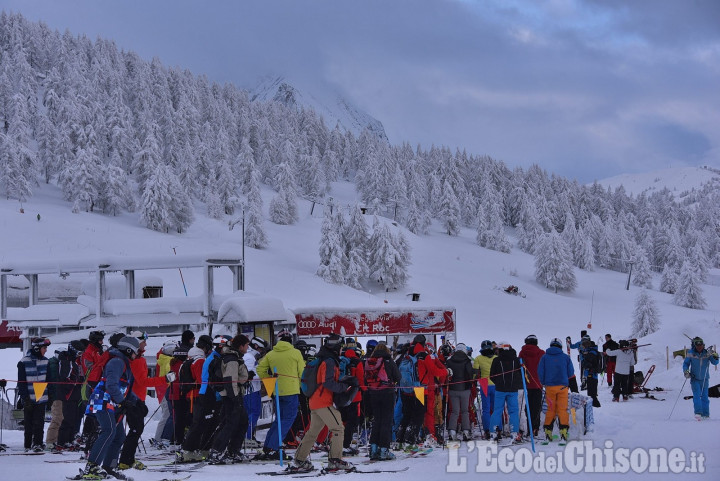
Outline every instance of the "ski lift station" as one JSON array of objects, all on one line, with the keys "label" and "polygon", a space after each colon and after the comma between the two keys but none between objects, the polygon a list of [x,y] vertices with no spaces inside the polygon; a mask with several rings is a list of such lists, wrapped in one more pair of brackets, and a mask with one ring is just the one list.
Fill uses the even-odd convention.
[{"label": "ski lift station", "polygon": [[[272,341],[279,325],[294,324],[293,314],[285,309],[280,299],[245,292],[242,256],[223,254],[154,257],[113,257],[89,259],[56,259],[44,261],[6,261],[0,265],[0,345],[28,348],[29,338],[40,335],[53,337],[63,332],[101,330],[108,332],[142,330],[153,336],[173,336],[187,329],[196,331],[209,330],[210,334],[215,324],[225,325],[227,331],[259,336]],[[195,285],[202,284],[202,293],[196,296],[168,297],[164,295],[162,271],[179,272],[185,287],[184,275]],[[217,275],[220,270],[229,270],[230,275]],[[216,278],[229,285],[217,286]],[[217,289],[230,294],[216,294]]]}]

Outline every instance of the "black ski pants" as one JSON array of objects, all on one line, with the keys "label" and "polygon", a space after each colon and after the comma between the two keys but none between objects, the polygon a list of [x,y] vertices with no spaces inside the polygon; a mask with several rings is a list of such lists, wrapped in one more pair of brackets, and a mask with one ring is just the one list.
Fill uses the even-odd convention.
[{"label": "black ski pants", "polygon": [[222,401],[222,417],[220,430],[213,442],[212,447],[215,451],[222,452],[227,448],[228,452],[233,453],[238,452],[242,446],[248,428],[249,420],[241,396],[232,398],[225,396]]},{"label": "black ski pants", "polygon": [[129,466],[133,466],[139,441],[144,430],[144,420],[149,411],[144,401],[139,401],[133,406],[129,406],[125,412],[125,417],[129,429],[124,442],[119,460],[119,462]]},{"label": "black ski pants", "polygon": [[380,390],[368,390],[364,398],[373,416],[372,428],[370,436],[370,443],[376,445],[381,448],[389,448],[392,440],[392,431],[394,412],[396,397],[394,389],[382,389]]},{"label": "black ski pants", "polygon": [[28,449],[34,446],[43,445],[45,413],[47,402],[37,403],[27,398],[24,402],[23,408],[24,412],[24,447]]}]

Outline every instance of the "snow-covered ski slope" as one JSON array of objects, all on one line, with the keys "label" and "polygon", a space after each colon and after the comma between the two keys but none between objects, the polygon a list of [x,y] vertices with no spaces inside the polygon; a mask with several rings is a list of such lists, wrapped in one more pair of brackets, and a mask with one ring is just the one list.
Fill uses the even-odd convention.
[{"label": "snow-covered ski slope", "polygon": [[[247,290],[281,298],[288,308],[333,306],[370,307],[411,304],[407,293],[421,293],[420,305],[453,305],[457,308],[458,340],[478,349],[483,338],[509,342],[519,350],[526,335],[537,334],[541,347],[546,348],[551,338],[569,335],[576,339],[592,318],[590,334],[595,341],[609,331],[617,339],[628,337],[637,286],[625,291],[626,274],[602,270],[591,272],[576,270],[579,285],[575,292],[555,294],[534,281],[534,258],[515,249],[509,255],[483,249],[475,245],[475,230],[463,229],[459,237],[449,238],[436,224],[428,236],[418,237],[406,232],[413,251],[409,285],[398,292],[386,293],[377,285],[369,292],[328,284],[315,275],[322,218],[318,208],[311,217],[309,204],[300,201],[300,221],[294,226],[281,226],[266,222],[270,245],[264,250],[247,249]],[[679,400],[672,416],[667,420],[678,396],[690,394],[688,385],[680,392],[683,381],[679,358],[666,364],[666,348],[673,352],[688,343],[683,334],[703,336],[708,344],[720,343],[720,271],[713,269],[703,290],[708,303],[707,310],[692,310],[672,305],[671,296],[654,290],[650,292],[662,316],[662,330],[641,340],[653,344],[640,350],[638,369],[645,372],[653,363],[658,367],[648,385],[671,389],[666,393],[655,393],[667,401],[635,399],[625,403],[611,403],[608,385],[600,384],[602,408],[595,410],[596,429],[588,438],[599,448],[626,448],[631,452],[636,449],[639,463],[648,448],[682,448],[689,460],[692,452],[705,454],[705,474],[624,474],[622,479],[720,479],[720,458],[711,456],[719,449],[720,403],[711,398],[711,420],[703,422],[693,420],[692,401]],[[0,200],[0,256],[1,260],[108,255],[144,256],[182,254],[241,251],[240,229],[228,230],[227,220],[213,220],[203,215],[204,206],[196,205],[197,219],[186,234],[163,234],[138,226],[137,214],[125,214],[115,217],[94,213],[73,214],[57,188],[43,184],[30,201],[23,204],[23,214],[17,201]],[[0,456],[4,479],[21,479],[30,475],[35,480],[62,479],[77,472],[76,464],[42,462],[55,456]],[[387,467],[411,466],[407,472],[391,475],[403,479],[441,479],[450,460],[448,452],[438,449],[425,458],[388,462]],[[244,476],[273,466],[234,466],[209,466],[192,474],[192,481]],[[15,379],[19,350],[0,350],[0,378]],[[158,271],[164,282],[165,296],[184,296],[179,273]],[[342,206],[356,202],[352,184],[336,183],[331,194]],[[202,277],[185,273],[189,296],[199,295]],[[22,445],[22,432],[3,432],[3,442],[17,449]],[[467,457],[467,474],[447,474],[454,477],[475,476],[478,448]],[[131,474],[138,481],[176,477],[168,473],[135,472]],[[527,297],[510,296],[493,287],[516,284]],[[530,475],[514,471],[501,479],[523,479]],[[575,475],[567,471],[551,475],[553,479],[569,479]],[[710,385],[720,383],[720,373],[712,368]],[[556,457],[557,445],[537,448]],[[266,189],[263,193],[266,209],[273,194]],[[619,479],[621,473],[603,475],[602,479]],[[65,281],[58,277],[57,282],[76,282],[72,276]],[[151,420],[146,436],[155,431]],[[215,282],[218,288],[229,283]],[[458,453],[466,453],[465,444]]]}]

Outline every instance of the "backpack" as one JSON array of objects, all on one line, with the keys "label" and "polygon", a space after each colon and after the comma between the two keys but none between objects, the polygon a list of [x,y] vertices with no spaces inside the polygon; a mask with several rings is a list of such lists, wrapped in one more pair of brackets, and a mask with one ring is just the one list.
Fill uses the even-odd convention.
[{"label": "backpack", "polygon": [[184,396],[197,387],[195,380],[192,375],[191,366],[195,359],[186,359],[182,364],[179,370],[178,379],[180,386],[180,394]]},{"label": "backpack", "polygon": [[320,358],[314,358],[306,364],[301,376],[301,391],[308,399],[314,394],[318,387],[317,378],[319,367],[322,361]]},{"label": "backpack", "polygon": [[592,374],[602,372],[602,359],[597,350],[589,350],[583,353],[583,368],[588,370]]},{"label": "backpack", "polygon": [[354,376],[356,371],[357,366],[360,364],[361,360],[358,358],[349,358],[341,355],[340,360],[340,364],[339,368],[340,372],[340,377],[347,375]]},{"label": "backpack", "polygon": [[377,358],[377,364],[372,364],[370,359],[364,361],[365,385],[372,388],[376,388],[382,386],[391,384],[385,368],[385,362],[383,358]]},{"label": "backpack", "polygon": [[213,356],[208,367],[208,385],[216,392],[222,392],[225,388],[224,384],[224,380],[222,372],[222,358],[219,356]]},{"label": "backpack", "polygon": [[420,387],[417,364],[417,357],[406,354],[402,359],[398,367],[401,375],[399,384],[401,392],[405,394],[414,394],[414,387]]}]

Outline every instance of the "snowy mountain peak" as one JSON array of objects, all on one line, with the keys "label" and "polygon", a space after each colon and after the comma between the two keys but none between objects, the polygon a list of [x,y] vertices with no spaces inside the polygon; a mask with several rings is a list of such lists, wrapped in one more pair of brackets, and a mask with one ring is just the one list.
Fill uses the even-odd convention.
[{"label": "snowy mountain peak", "polygon": [[676,167],[650,172],[631,174],[623,174],[598,181],[600,185],[614,190],[622,185],[627,194],[636,196],[644,192],[648,195],[666,188],[673,193],[675,197],[679,197],[682,193],[693,190],[699,190],[709,184],[720,188],[720,170],[705,166],[701,167]]},{"label": "snowy mountain peak", "polygon": [[357,136],[366,128],[384,142],[388,140],[383,124],[378,120],[355,106],[343,96],[331,89],[325,89],[311,92],[307,89],[300,90],[284,76],[264,77],[256,87],[250,90],[252,101],[277,101],[288,107],[309,107],[324,118],[326,126],[333,129],[337,124],[343,129],[351,131]]}]

